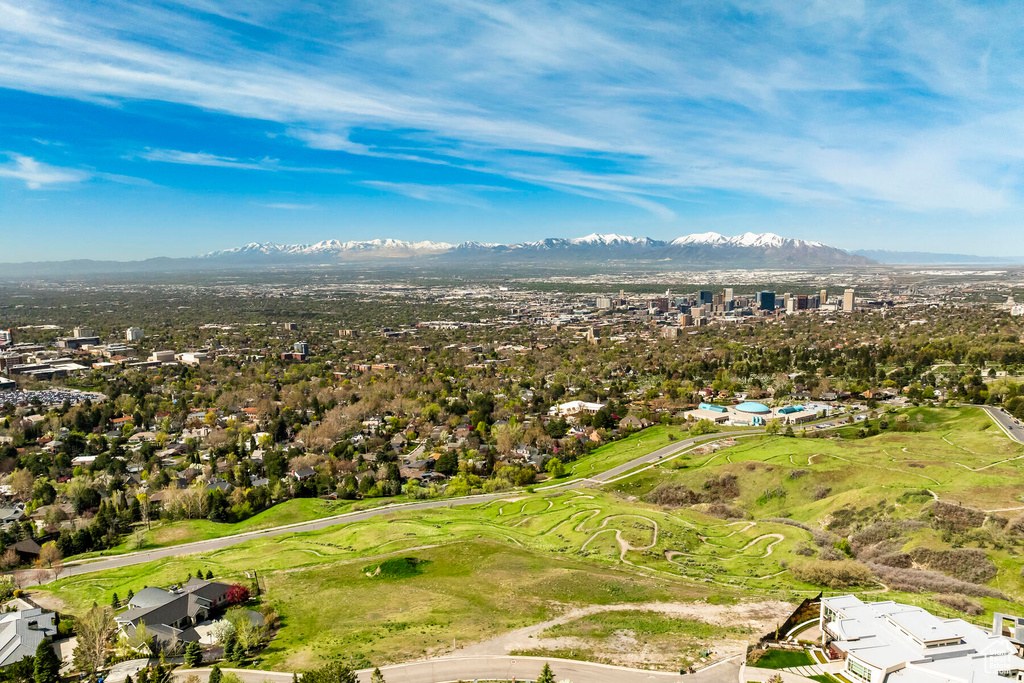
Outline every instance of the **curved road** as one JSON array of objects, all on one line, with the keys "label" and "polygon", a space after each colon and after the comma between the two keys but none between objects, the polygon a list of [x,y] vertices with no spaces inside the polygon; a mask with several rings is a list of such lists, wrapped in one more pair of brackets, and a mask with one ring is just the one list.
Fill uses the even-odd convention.
[{"label": "curved road", "polygon": [[[314,520],[151,550],[141,551],[110,557],[84,560],[65,565],[59,578],[115,569],[167,558],[215,551],[258,538],[269,538],[287,534],[320,530],[338,525],[361,521],[396,512],[421,510],[471,505],[514,496],[518,491],[507,491],[499,493],[396,504]],[[739,436],[764,434],[763,427],[745,430],[697,436],[677,441],[599,474],[545,487],[538,487],[539,491],[576,489],[603,485],[633,470],[662,460],[700,443]],[[25,585],[33,585],[33,573],[25,575]],[[840,418],[836,415],[834,426],[843,426]]]},{"label": "curved road", "polygon": [[1010,439],[1015,442],[1024,444],[1024,426],[1018,425],[1015,419],[999,408],[986,405],[976,405],[986,412],[989,416],[1006,435]]},{"label": "curved road", "polygon": [[[576,683],[717,683],[738,681],[741,659],[736,658],[719,663],[694,674],[681,675],[674,673],[633,669],[572,660],[532,657],[489,656],[445,658],[381,667],[381,671],[388,683],[451,683],[456,681],[491,680],[535,680],[545,663],[549,663],[557,681],[570,680]],[[237,674],[244,683],[292,683],[292,673],[232,669],[221,669]],[[197,675],[202,682],[208,680],[209,669],[187,669],[174,671],[175,682],[181,683],[191,674]],[[357,671],[359,683],[370,683],[372,669]]]}]

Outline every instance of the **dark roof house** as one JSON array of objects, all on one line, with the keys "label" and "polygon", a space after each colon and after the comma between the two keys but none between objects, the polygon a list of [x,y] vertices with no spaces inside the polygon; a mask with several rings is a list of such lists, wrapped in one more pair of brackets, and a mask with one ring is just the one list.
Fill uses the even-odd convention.
[{"label": "dark roof house", "polygon": [[210,618],[213,611],[226,605],[229,585],[222,583],[193,578],[177,590],[166,590],[158,588],[145,588],[131,599],[128,609],[115,617],[119,630],[128,637],[133,637],[139,625],[144,623],[147,631],[152,634],[159,647],[172,649],[179,643],[198,642],[199,638],[194,626]]}]

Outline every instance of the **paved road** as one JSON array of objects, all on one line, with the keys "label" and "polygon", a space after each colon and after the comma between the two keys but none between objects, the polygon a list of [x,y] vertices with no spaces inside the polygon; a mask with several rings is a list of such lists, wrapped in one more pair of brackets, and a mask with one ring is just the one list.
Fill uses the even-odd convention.
[{"label": "paved road", "polygon": [[[337,525],[368,520],[380,516],[397,512],[475,505],[516,495],[515,491],[507,492],[388,505],[361,511],[346,513],[326,518],[206,540],[104,558],[86,560],[65,566],[61,576],[65,577],[120,568],[171,557],[211,552],[258,538],[269,538],[289,534],[320,530]],[[551,488],[568,489],[596,486],[618,475],[658,460],[701,442],[719,439],[727,436],[762,433],[762,429],[724,434],[720,433],[695,437],[676,442],[656,451],[641,456],[625,464],[589,478],[571,481]]]},{"label": "paved road", "polygon": [[1002,409],[991,406],[983,405],[979,405],[996,423],[1010,439],[1018,443],[1024,444],[1024,426],[1016,424],[1015,418],[1005,413]]},{"label": "paved road", "polygon": [[[448,683],[480,679],[509,681],[514,680],[535,680],[545,662],[549,663],[557,681],[569,680],[578,683],[733,683],[739,679],[740,661],[736,659],[727,661],[694,674],[685,675],[625,668],[578,661],[529,657],[490,656],[477,657],[446,658],[382,667],[381,671],[388,683]],[[224,669],[238,674],[244,683],[291,683],[293,677],[290,673]],[[205,682],[208,678],[209,669],[174,671],[175,677],[179,683],[193,673]],[[358,671],[359,683],[369,683],[372,670]]]},{"label": "paved road", "polygon": [[[269,538],[289,534],[320,530],[337,525],[362,521],[397,512],[475,505],[516,495],[515,490],[502,493],[394,504],[320,519],[151,550],[131,553],[105,558],[91,559],[65,565],[61,577],[111,570],[171,557],[211,552],[258,538]],[[584,479],[579,479],[538,489],[543,490],[563,490],[598,486],[635,469],[656,462],[702,442],[732,437],[764,433],[762,427],[748,430],[697,436],[675,442],[616,467]],[[32,585],[33,573],[28,573],[25,578],[26,585]],[[841,423],[838,417],[834,419],[837,426]]]}]

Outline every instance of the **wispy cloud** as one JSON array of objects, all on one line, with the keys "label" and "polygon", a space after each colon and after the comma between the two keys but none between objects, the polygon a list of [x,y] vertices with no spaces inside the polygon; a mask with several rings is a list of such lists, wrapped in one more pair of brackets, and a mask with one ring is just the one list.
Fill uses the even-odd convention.
[{"label": "wispy cloud", "polygon": [[417,200],[484,208],[489,204],[479,197],[477,193],[485,191],[502,191],[504,188],[495,188],[488,186],[466,185],[434,185],[371,180],[359,182],[363,186],[382,191],[403,195]]},{"label": "wispy cloud", "polygon": [[138,155],[138,157],[150,161],[178,164],[265,171],[275,170],[276,160],[264,160],[260,162],[244,161],[235,158],[220,156],[203,152],[186,152],[177,150],[157,149],[148,149]]},{"label": "wispy cloud", "polygon": [[[1024,82],[1019,76],[1024,18],[1015,6],[932,2],[923,7],[855,0],[805,0],[656,3],[557,3],[545,0],[484,1],[354,2],[343,11],[303,14],[285,1],[189,0],[184,4],[235,22],[231,32],[199,13],[174,11],[162,3],[100,2],[78,5],[46,0],[0,1],[0,87],[93,101],[163,101],[277,124],[309,149],[479,172],[630,205],[671,221],[675,203],[713,195],[764,198],[782,203],[880,204],[908,211],[996,212],[1021,203],[1019,162],[1024,156],[1024,135],[1007,137],[984,121],[1024,119]],[[262,171],[286,170],[279,161],[157,149],[138,156],[152,161]],[[475,190],[379,180],[364,186],[430,201],[485,206]],[[354,142],[351,130],[379,132],[380,143]],[[254,40],[245,27],[276,40]]]},{"label": "wispy cloud", "polygon": [[81,182],[88,179],[90,175],[83,171],[75,169],[55,167],[41,162],[31,157],[13,153],[7,153],[8,163],[0,165],[0,177],[11,178],[23,181],[28,189],[35,190]]}]

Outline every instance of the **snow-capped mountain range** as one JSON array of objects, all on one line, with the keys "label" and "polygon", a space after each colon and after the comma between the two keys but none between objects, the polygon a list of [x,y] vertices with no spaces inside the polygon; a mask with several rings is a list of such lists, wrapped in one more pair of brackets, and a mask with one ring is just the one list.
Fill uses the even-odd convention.
[{"label": "snow-capped mountain range", "polygon": [[197,258],[221,262],[248,263],[323,263],[358,260],[431,258],[435,260],[465,262],[470,260],[501,261],[570,259],[589,262],[632,260],[670,261],[688,265],[752,267],[781,265],[799,267],[830,265],[864,265],[872,263],[869,259],[818,242],[786,238],[770,233],[747,233],[730,237],[711,232],[683,236],[670,241],[613,234],[593,234],[576,238],[551,238],[514,244],[467,242],[458,244],[430,241],[409,241],[386,238],[360,241],[326,240],[312,244],[250,243],[240,247],[208,253]]}]

